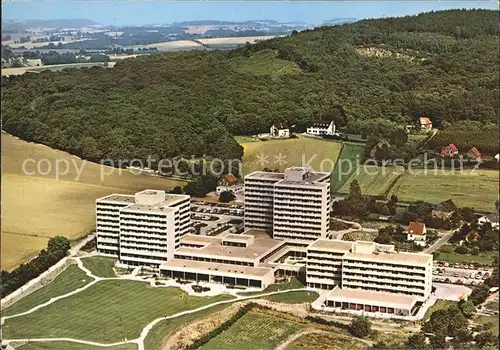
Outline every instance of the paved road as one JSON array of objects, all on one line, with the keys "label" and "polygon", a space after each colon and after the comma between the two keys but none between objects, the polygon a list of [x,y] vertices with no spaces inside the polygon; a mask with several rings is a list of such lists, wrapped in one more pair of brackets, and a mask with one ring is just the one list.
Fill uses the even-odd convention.
[{"label": "paved road", "polygon": [[439,233],[443,235],[435,242],[429,247],[423,250],[424,251],[421,252],[430,254],[434,252],[440,248],[443,245],[453,236],[454,230],[449,230],[451,231],[446,231]]}]

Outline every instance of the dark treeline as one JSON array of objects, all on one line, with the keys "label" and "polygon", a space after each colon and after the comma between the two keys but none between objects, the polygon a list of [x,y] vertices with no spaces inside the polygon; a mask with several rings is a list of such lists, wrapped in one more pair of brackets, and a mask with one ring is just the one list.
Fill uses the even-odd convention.
[{"label": "dark treeline", "polygon": [[29,281],[35,278],[55,264],[60,260],[66,256],[70,248],[70,244],[67,238],[60,236],[56,236],[48,240],[47,249],[41,251],[37,257],[31,260],[27,264],[22,264],[12,271],[10,272],[2,270],[0,274],[0,294],[2,298],[11,293],[25,284]]},{"label": "dark treeline", "polygon": [[[471,120],[498,125],[499,101],[497,11],[477,10],[454,10],[395,19],[369,20],[333,27],[323,27],[298,33],[289,37],[260,42],[231,51],[196,51],[161,54],[120,61],[111,69],[98,68],[25,75],[2,80],[2,111],[5,130],[24,139],[40,142],[92,160],[103,158],[143,158],[150,154],[156,158],[182,155],[207,155],[228,158],[240,158],[243,150],[230,135],[265,132],[273,122],[280,121],[303,126],[316,119],[333,119],[346,132],[364,130],[368,135],[391,132],[424,114],[430,117],[435,125]],[[390,53],[388,57],[374,57],[362,50],[368,48]]]}]

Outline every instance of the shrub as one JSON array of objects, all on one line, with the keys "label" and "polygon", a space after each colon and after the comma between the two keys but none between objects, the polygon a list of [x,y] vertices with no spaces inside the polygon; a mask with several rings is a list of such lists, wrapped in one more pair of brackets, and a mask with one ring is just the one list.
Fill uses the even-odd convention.
[{"label": "shrub", "polygon": [[444,245],[438,250],[441,252],[447,253],[451,253],[455,250],[454,249],[452,245]]},{"label": "shrub", "polygon": [[371,331],[371,321],[366,317],[357,317],[352,320],[352,321],[348,329],[351,334],[356,337],[363,338],[369,335]]},{"label": "shrub", "polygon": [[454,251],[459,254],[467,254],[469,253],[469,249],[466,247],[462,245],[458,246],[457,246]]}]

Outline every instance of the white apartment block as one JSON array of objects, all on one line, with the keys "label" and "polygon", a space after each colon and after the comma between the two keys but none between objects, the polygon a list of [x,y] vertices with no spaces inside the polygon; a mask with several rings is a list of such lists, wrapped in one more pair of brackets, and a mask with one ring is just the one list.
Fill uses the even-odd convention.
[{"label": "white apartment block", "polygon": [[[393,245],[383,245],[372,242],[331,240],[325,240],[319,239],[308,247],[306,267],[306,280],[309,287],[321,289],[333,289],[324,302],[327,306],[386,313],[397,313],[403,315],[409,315],[416,304],[426,301],[431,294],[432,282],[432,263],[433,259],[431,254],[396,252]],[[391,297],[398,307],[389,305]]]},{"label": "white apartment block", "polygon": [[184,236],[190,232],[190,197],[185,195],[165,194],[165,191],[151,190],[145,190],[134,195],[136,196],[112,195],[96,200],[97,215],[96,224],[97,249],[100,254],[117,257],[121,264],[129,266],[146,266],[158,268],[161,263],[173,258],[175,249],[180,246],[180,238]]},{"label": "white apartment block", "polygon": [[309,167],[292,167],[286,169],[284,173],[262,172],[258,171],[245,176],[245,228],[264,230],[273,234],[273,238],[285,240],[292,244],[307,245],[319,238],[329,238],[330,212],[330,173],[324,172],[313,172]]}]

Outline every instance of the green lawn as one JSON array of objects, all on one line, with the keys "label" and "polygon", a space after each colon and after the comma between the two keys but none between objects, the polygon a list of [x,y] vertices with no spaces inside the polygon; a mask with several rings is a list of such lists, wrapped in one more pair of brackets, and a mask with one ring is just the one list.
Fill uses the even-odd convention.
[{"label": "green lawn", "polygon": [[95,257],[82,258],[83,265],[92,272],[95,276],[102,277],[116,277],[113,269],[116,259],[105,257],[99,257],[97,256]]},{"label": "green lawn", "polygon": [[277,58],[277,51],[269,50],[262,50],[249,57],[233,58],[231,61],[230,68],[239,73],[254,76],[268,76],[272,78],[279,78],[280,76],[302,74],[301,70],[295,62]]},{"label": "green lawn", "polygon": [[433,306],[430,307],[426,312],[423,320],[426,321],[430,318],[432,313],[435,311],[448,308],[448,307],[457,303],[456,301],[444,300],[438,299]]},{"label": "green lawn", "polygon": [[254,292],[242,292],[238,293],[239,295],[246,296],[256,295],[273,292],[286,290],[293,289],[297,289],[304,288],[304,286],[297,278],[293,277],[292,277],[290,281],[290,282],[278,284],[272,284],[270,285],[262,291]]},{"label": "green lawn", "polygon": [[345,143],[342,148],[339,158],[336,163],[333,171],[331,177],[331,191],[336,192],[345,184],[347,180],[352,174],[355,170],[357,165],[357,160],[362,163],[364,156],[364,146],[355,144]]},{"label": "green lawn", "polygon": [[473,322],[484,325],[486,326],[488,331],[492,332],[495,336],[499,334],[499,321],[498,316],[486,316],[480,315],[482,316],[477,316],[473,317]]},{"label": "green lawn", "polygon": [[342,187],[337,191],[341,193],[349,193],[350,184],[353,180],[357,180],[361,188],[363,195],[374,196],[383,196],[393,186],[396,180],[400,177],[404,170],[400,167],[383,167],[368,166],[364,167],[361,167],[349,177]]},{"label": "green lawn", "polygon": [[291,166],[295,166],[310,165],[315,171],[331,171],[334,167],[342,147],[342,143],[301,136],[297,138],[278,140],[273,139],[265,141],[242,143],[244,148],[243,165],[244,175],[254,171],[260,171],[266,167],[274,170],[277,168],[281,171]]},{"label": "green lawn", "polygon": [[286,293],[278,294],[265,297],[265,299],[275,302],[285,303],[292,304],[305,303],[309,303],[315,300],[319,297],[318,293],[314,292],[306,291],[294,291]]},{"label": "green lawn", "polygon": [[186,310],[193,309],[218,301],[232,299],[228,296],[206,297],[189,296],[179,288],[156,288],[150,287],[149,283],[125,280],[106,280],[97,283],[91,287],[73,296],[58,301],[33,313],[20,317],[6,320],[3,329],[3,337],[11,338],[67,337],[106,343],[121,342],[124,338],[133,339],[138,337],[142,328],[150,322],[159,317],[170,315]]},{"label": "green lawn", "polygon": [[494,252],[481,253],[477,255],[467,254],[460,254],[454,252],[450,253],[439,251],[434,257],[434,261],[443,261],[457,263],[474,263],[482,265],[492,265],[496,253]]},{"label": "green lawn", "polygon": [[50,342],[30,342],[15,349],[22,350],[84,350],[100,350],[104,349],[115,350],[135,350],[138,348],[136,344],[127,344],[104,348],[102,347],[72,342],[58,341],[54,341]]},{"label": "green lawn", "polygon": [[452,199],[458,207],[471,207],[477,210],[493,211],[495,208],[495,202],[498,198],[499,186],[499,171],[495,170],[479,170],[473,172],[469,170],[461,172],[458,171],[453,174],[449,171],[446,172],[440,171],[436,174],[430,170],[426,173],[422,170],[417,173],[403,175],[392,189],[390,194],[396,194],[400,200],[407,201],[415,201],[420,200],[432,203],[439,203],[448,199]]},{"label": "green lawn", "polygon": [[301,329],[303,325],[279,318],[270,314],[261,312],[249,311],[228,329],[217,336],[200,348],[204,350],[212,349],[216,350],[229,349],[247,350],[264,349],[274,349],[276,345]]},{"label": "green lawn", "polygon": [[154,327],[150,331],[145,339],[144,346],[145,344],[145,349],[152,350],[157,350],[162,348],[162,341],[172,333],[177,331],[185,325],[189,324],[198,320],[211,314],[222,310],[230,305],[226,304],[217,306],[204,310],[195,313],[189,314],[172,319],[164,320],[160,322]]},{"label": "green lawn", "polygon": [[76,265],[71,265],[55,278],[52,282],[30,294],[13,304],[13,305],[2,311],[2,316],[7,316],[21,313],[27,311],[36,306],[48,301],[52,298],[58,296],[68,293],[87,284],[94,280],[88,276]]}]

